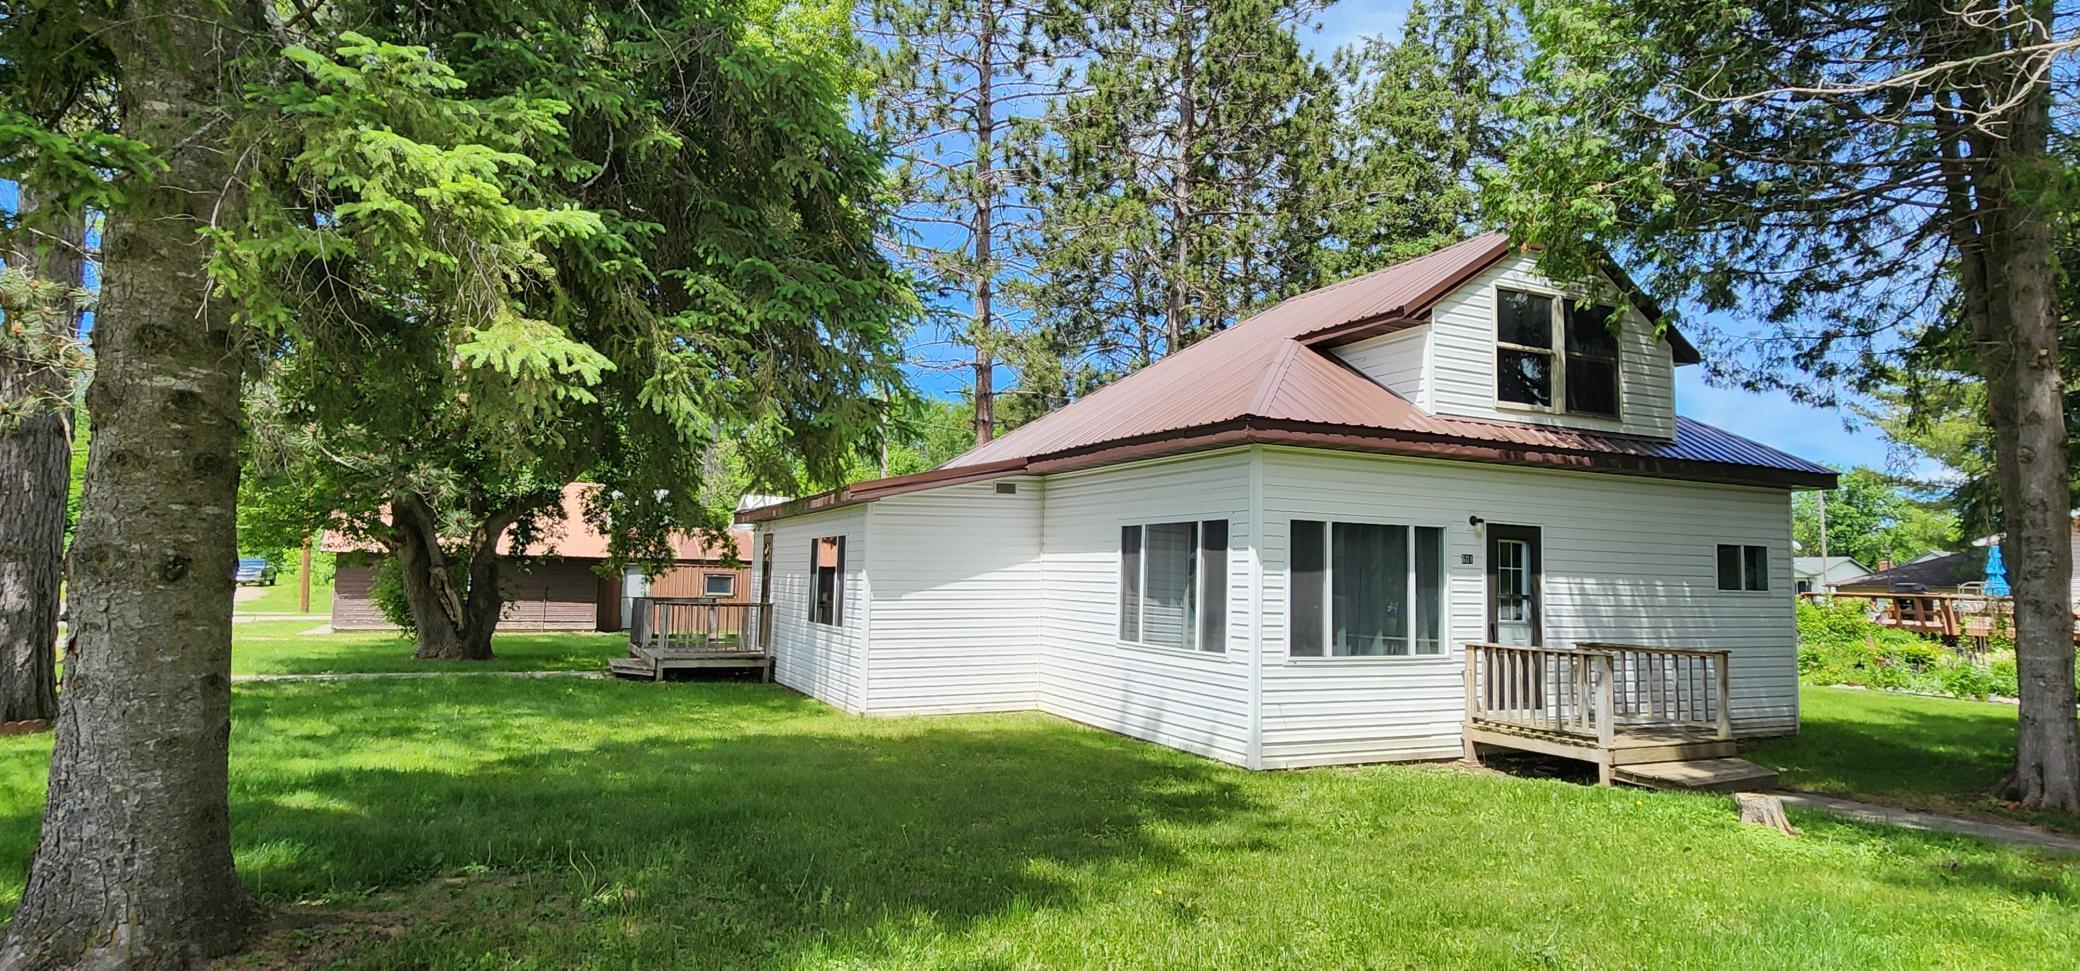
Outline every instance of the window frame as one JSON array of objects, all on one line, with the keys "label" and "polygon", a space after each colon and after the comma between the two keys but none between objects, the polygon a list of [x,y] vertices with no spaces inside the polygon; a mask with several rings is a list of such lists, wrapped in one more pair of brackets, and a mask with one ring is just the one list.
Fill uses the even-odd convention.
[{"label": "window frame", "polygon": [[[1493,403],[1498,410],[1551,415],[1601,421],[1622,422],[1625,416],[1624,351],[1622,332],[1630,308],[1622,304],[1605,304],[1594,300],[1572,296],[1552,289],[1518,283],[1497,283],[1490,288],[1490,307],[1488,330],[1491,348],[1490,384]],[[1614,391],[1615,412],[1574,411],[1567,407],[1567,365],[1571,355],[1566,345],[1569,308],[1577,303],[1589,306],[1612,306],[1613,316],[1621,321],[1621,335],[1614,335],[1616,357],[1606,358],[1595,355],[1580,355],[1585,360],[1611,363],[1616,384]],[[1507,400],[1501,397],[1501,354],[1503,350],[1546,355],[1550,362],[1552,404],[1543,406]],[[1507,290],[1548,299],[1549,305],[1550,347],[1540,348],[1502,341],[1500,330],[1502,295]]]},{"label": "window frame", "polygon": [[[1765,544],[1717,543],[1714,550],[1714,575],[1716,591],[1720,593],[1747,594],[1769,594],[1772,589],[1770,573],[1770,548]],[[1725,557],[1730,549],[1735,557],[1738,574],[1734,579],[1736,586],[1726,586]],[[1759,556],[1759,561],[1750,558]]]},{"label": "window frame", "polygon": [[[733,598],[736,594],[736,575],[732,573],[721,573],[710,572],[702,574],[702,597],[707,598]],[[712,582],[718,579],[726,580],[728,589],[719,594],[712,591]]]},{"label": "window frame", "polygon": [[[1286,520],[1285,604],[1286,608],[1285,662],[1289,664],[1308,665],[1322,664],[1439,662],[1451,658],[1452,623],[1451,600],[1451,530],[1448,524],[1431,521],[1361,517],[1329,517],[1292,516]],[[1332,655],[1334,632],[1334,532],[1337,524],[1406,527],[1408,579],[1406,594],[1411,613],[1408,627],[1409,653],[1400,655]],[[1297,521],[1320,523],[1322,531],[1320,655],[1293,655],[1293,627],[1292,605],[1297,587],[1292,562],[1292,524]],[[1438,623],[1437,652],[1418,653],[1416,612],[1419,583],[1415,534],[1418,529],[1438,530]]]},{"label": "window frame", "polygon": [[[843,628],[845,613],[844,579],[846,563],[846,535],[837,535],[812,537],[807,590],[807,619],[810,624]],[[824,542],[832,542],[835,549],[829,619],[820,617],[819,587],[821,567],[819,562]]]},{"label": "window frame", "polygon": [[[1229,516],[1216,514],[1187,520],[1167,517],[1118,520],[1119,544],[1115,550],[1115,640],[1120,647],[1210,658],[1225,658],[1228,654],[1228,610],[1232,603],[1233,523]],[[1189,642],[1181,646],[1146,641],[1150,545],[1147,538],[1149,526],[1190,525],[1193,556],[1192,600],[1196,608],[1189,629]],[[1136,563],[1139,572],[1133,589],[1139,606],[1134,615],[1135,638],[1126,637],[1128,576],[1123,564],[1127,554],[1126,531],[1137,530]],[[1206,542],[1206,525],[1212,522],[1220,522],[1229,542],[1221,548],[1220,577],[1211,577]],[[1219,629],[1221,643],[1213,647],[1206,643],[1210,623],[1208,591],[1218,585],[1221,614]]]}]

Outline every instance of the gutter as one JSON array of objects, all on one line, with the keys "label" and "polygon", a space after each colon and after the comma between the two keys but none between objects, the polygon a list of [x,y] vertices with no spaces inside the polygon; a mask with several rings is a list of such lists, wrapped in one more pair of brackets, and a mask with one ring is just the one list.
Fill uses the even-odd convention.
[{"label": "gutter", "polygon": [[737,523],[757,523],[932,488],[1021,474],[1046,475],[1241,445],[1279,445],[1553,470],[1616,474],[1720,484],[1796,489],[1834,489],[1836,474],[1545,445],[1484,441],[1420,432],[1337,426],[1255,417],[1245,417],[1017,459],[949,468],[872,481],[738,514]]}]

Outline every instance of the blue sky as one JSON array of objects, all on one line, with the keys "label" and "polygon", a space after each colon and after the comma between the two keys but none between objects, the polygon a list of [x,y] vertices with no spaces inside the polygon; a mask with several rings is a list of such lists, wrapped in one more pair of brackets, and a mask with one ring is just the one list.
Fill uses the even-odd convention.
[{"label": "blue sky", "polygon": [[[1678,369],[1677,400],[1680,413],[1807,459],[1843,468],[1860,465],[1889,469],[1888,442],[1867,424],[1859,430],[1846,427],[1849,413],[1799,404],[1782,395],[1708,386],[1701,366]],[[1307,46],[1324,58],[1337,48],[1372,34],[1398,34],[1408,6],[1406,0],[1369,3],[1347,1],[1335,4],[1319,18],[1317,29],[1303,36]],[[970,387],[966,372],[914,368],[913,379],[926,393],[954,397]],[[912,344],[912,356],[941,360],[961,350],[934,343],[932,337],[922,335]],[[1717,321],[1728,338],[1744,332],[1739,320]],[[1001,388],[1010,378],[1001,372],[997,381]],[[1708,356],[1714,351],[1708,344],[1701,348]],[[1924,474],[1935,471],[1927,468],[1914,470]]]},{"label": "blue sky", "polygon": [[[1844,468],[1857,465],[1888,467],[1888,443],[1871,428],[1846,428],[1846,413],[1796,404],[1783,396],[1707,386],[1700,366],[1678,369],[1677,407],[1684,414],[1805,458]],[[1332,6],[1303,41],[1324,58],[1336,48],[1372,34],[1393,34],[1399,31],[1407,6],[1406,0],[1366,3],[1345,1]],[[926,394],[955,397],[967,388],[966,370],[912,369],[913,379]],[[963,349],[931,344],[934,337],[920,334],[911,346],[911,357],[944,360]],[[14,186],[0,181],[0,209],[13,211]],[[1724,328],[1733,334],[1740,333],[1739,321],[1727,321]],[[1000,387],[1010,375],[999,376]]]}]

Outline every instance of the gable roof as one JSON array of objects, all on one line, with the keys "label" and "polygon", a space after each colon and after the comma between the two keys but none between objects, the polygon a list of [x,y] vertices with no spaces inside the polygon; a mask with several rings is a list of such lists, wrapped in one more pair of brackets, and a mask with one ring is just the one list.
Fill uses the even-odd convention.
[{"label": "gable roof", "polygon": [[[1678,417],[1673,441],[1494,420],[1428,414],[1328,351],[1334,346],[1424,323],[1433,304],[1513,252],[1504,234],[1487,233],[1395,265],[1295,297],[1164,358],[926,473],[867,482],[809,498],[740,513],[739,522],[755,521],[915,490],[1012,474],[1042,474],[1235,444],[1282,444],[1775,486],[1833,487],[1833,471],[1704,424]],[[1696,349],[1671,328],[1663,331],[1678,364],[1698,361]],[[1638,290],[1614,272],[1622,289]]]},{"label": "gable roof", "polygon": [[[1847,578],[1863,576],[1872,572],[1869,567],[1849,556],[1795,556],[1793,560],[1794,572],[1797,576],[1822,578],[1829,583],[1838,583]],[[1929,556],[1942,555],[1933,553]]]},{"label": "gable roof", "polygon": [[[596,484],[580,482],[565,485],[561,493],[559,514],[543,523],[542,534],[523,549],[515,550],[511,532],[499,537],[499,552],[504,555],[531,558],[553,556],[568,559],[605,559],[609,555],[608,538],[592,527],[585,517],[585,504]],[[727,555],[724,547],[715,545],[696,535],[673,533],[670,537],[676,561],[719,562]],[[321,534],[319,548],[327,552],[381,552],[380,545],[328,529]],[[730,537],[737,560],[749,563],[751,555],[751,539],[748,531],[732,530]]]},{"label": "gable roof", "polygon": [[1961,584],[1984,579],[1985,552],[1983,548],[1929,557],[1839,582],[1837,587],[1877,587],[1889,590],[1915,591],[1954,588]]}]

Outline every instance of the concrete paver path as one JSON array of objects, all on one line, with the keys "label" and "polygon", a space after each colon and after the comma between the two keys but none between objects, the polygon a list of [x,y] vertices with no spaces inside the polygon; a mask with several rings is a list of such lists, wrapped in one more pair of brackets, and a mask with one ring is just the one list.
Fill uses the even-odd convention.
[{"label": "concrete paver path", "polygon": [[1910,810],[1806,792],[1780,790],[1775,793],[1787,807],[1828,813],[1858,822],[1882,824],[1915,829],[1955,833],[2013,845],[2027,846],[2080,856],[2080,838],[2020,823],[1972,819]]}]

